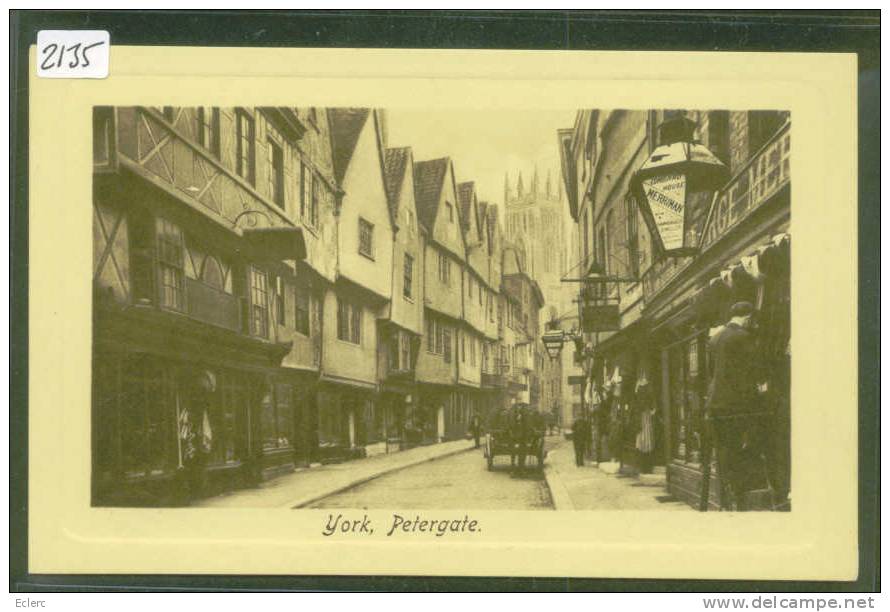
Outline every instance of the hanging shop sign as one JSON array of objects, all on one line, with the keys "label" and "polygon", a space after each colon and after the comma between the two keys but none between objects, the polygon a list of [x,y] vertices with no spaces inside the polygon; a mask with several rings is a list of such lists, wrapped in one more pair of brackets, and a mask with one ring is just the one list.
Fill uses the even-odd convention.
[{"label": "hanging shop sign", "polygon": [[642,183],[644,192],[651,209],[652,215],[665,250],[671,251],[683,247],[684,216],[686,201],[686,177],[681,174],[671,174],[663,176],[659,176],[643,180]]},{"label": "hanging shop sign", "polygon": [[586,305],[582,307],[582,330],[586,333],[591,333],[611,331],[616,331],[620,329],[620,314],[618,304],[602,304],[600,305]]}]

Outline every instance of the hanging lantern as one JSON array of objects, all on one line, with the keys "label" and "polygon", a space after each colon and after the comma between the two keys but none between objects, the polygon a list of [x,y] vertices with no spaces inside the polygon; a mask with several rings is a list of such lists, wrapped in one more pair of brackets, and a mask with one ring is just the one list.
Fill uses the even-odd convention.
[{"label": "hanging lantern", "polygon": [[705,222],[716,192],[724,186],[729,177],[728,168],[705,146],[694,141],[695,121],[681,115],[664,121],[660,127],[660,143],[631,179],[630,189],[637,202],[656,245],[668,258],[693,255],[699,251]]},{"label": "hanging lantern", "polygon": [[562,350],[565,339],[565,335],[563,331],[559,329],[550,329],[542,335],[542,340],[549,357],[553,360],[558,358]]}]

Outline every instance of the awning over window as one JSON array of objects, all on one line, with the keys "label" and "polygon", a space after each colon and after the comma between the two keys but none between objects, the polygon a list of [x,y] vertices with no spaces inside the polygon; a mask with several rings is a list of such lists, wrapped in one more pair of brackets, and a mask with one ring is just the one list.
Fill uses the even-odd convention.
[{"label": "awning over window", "polygon": [[294,227],[266,227],[264,228],[244,228],[242,234],[251,258],[261,261],[296,261],[306,259],[306,247],[302,229]]},{"label": "awning over window", "polygon": [[726,306],[734,301],[746,300],[756,304],[757,287],[767,277],[780,278],[787,277],[790,272],[790,234],[782,233],[773,236],[766,242],[736,262],[724,269],[691,297],[690,302],[699,314],[700,320],[716,320],[720,319]]}]

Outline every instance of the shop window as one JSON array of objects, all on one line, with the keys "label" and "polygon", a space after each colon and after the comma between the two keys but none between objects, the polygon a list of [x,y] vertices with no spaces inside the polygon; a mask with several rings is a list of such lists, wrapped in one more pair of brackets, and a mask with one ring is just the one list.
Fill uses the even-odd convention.
[{"label": "shop window", "polygon": [[159,267],[160,303],[164,307],[180,311],[184,310],[184,241],[181,229],[172,223],[162,218],[158,218],[156,222],[158,262]]},{"label": "shop window", "polygon": [[345,445],[349,443],[348,423],[346,412],[347,407],[345,398],[329,393],[321,393],[317,405],[318,411],[317,415],[319,442],[323,445]]},{"label": "shop window", "polygon": [[236,141],[237,145],[236,158],[236,171],[238,175],[253,186],[255,179],[255,151],[254,146],[255,132],[254,119],[245,111],[239,109],[236,114]]},{"label": "shop window", "polygon": [[238,453],[239,439],[239,424],[245,422],[245,417],[247,410],[247,393],[243,382],[233,374],[223,374],[220,381],[219,401],[212,411],[211,420],[213,431],[213,439],[210,459],[211,463],[222,464],[236,462],[239,458]]},{"label": "shop window", "polygon": [[704,335],[697,335],[669,347],[669,388],[672,419],[672,456],[677,460],[693,463],[698,463],[701,441],[701,427],[704,404],[704,360],[705,353],[703,349]]},{"label": "shop window", "polygon": [[281,147],[275,139],[269,137],[267,141],[267,191],[271,200],[282,209],[285,207],[284,188],[284,171],[283,152]]},{"label": "shop window", "polygon": [[292,390],[290,385],[282,384],[274,384],[267,388],[261,403],[262,409],[261,423],[263,440],[263,449],[268,450],[291,447],[291,439],[293,435],[293,409],[291,396]]},{"label": "shop window", "polygon": [[250,330],[252,335],[260,337],[267,338],[269,333],[268,316],[268,278],[266,272],[251,266],[250,271]]},{"label": "shop window", "polygon": [[374,225],[363,218],[359,218],[359,250],[358,248],[360,254],[371,259],[374,259],[374,244],[373,239]]},{"label": "shop window", "polygon": [[197,131],[199,144],[203,147],[214,157],[218,159],[220,156],[220,117],[219,108],[215,107],[199,107],[196,114],[197,120]]},{"label": "shop window", "polygon": [[131,477],[162,474],[172,468],[176,439],[174,420],[176,412],[175,390],[172,386],[172,379],[159,359],[146,355],[129,355],[124,361],[121,374],[121,388],[118,402],[121,468],[126,476]]}]

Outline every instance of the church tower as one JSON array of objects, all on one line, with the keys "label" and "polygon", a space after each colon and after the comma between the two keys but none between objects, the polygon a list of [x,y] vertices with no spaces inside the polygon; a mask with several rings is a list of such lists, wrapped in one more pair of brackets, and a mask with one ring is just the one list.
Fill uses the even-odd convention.
[{"label": "church tower", "polygon": [[505,210],[511,198],[509,183],[509,177],[507,172],[505,172],[504,181],[504,196],[503,203]]}]

